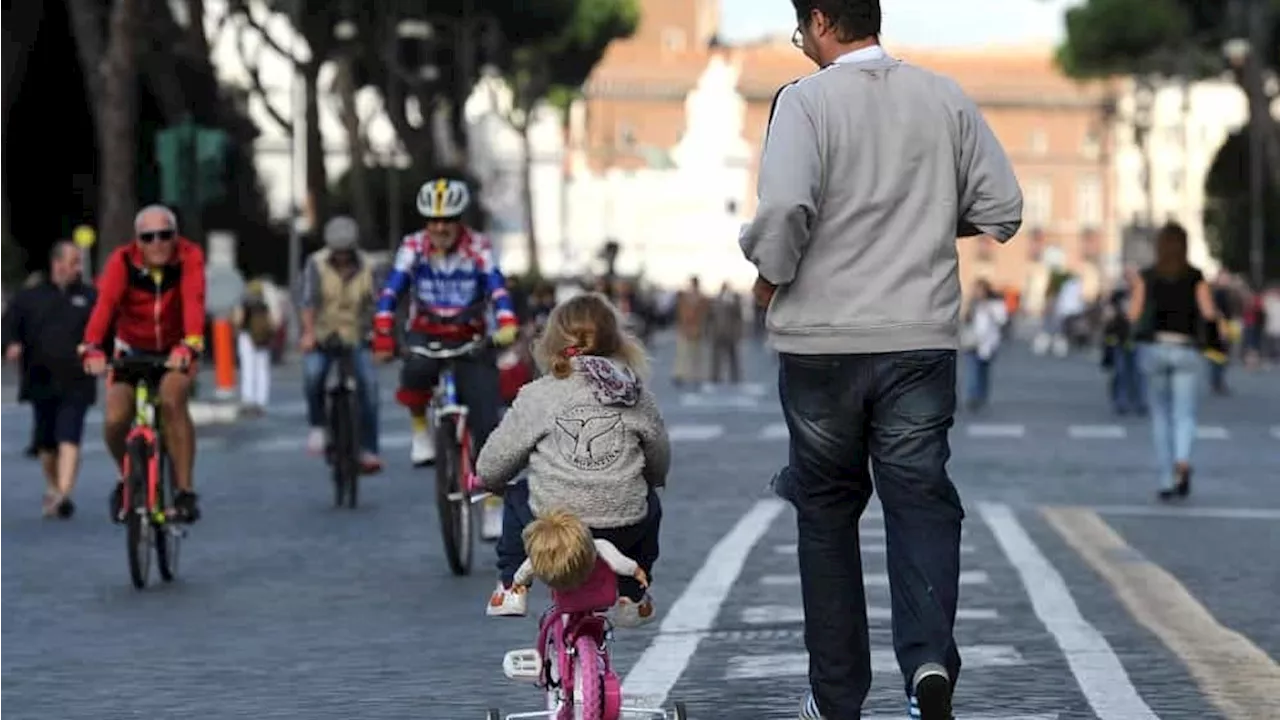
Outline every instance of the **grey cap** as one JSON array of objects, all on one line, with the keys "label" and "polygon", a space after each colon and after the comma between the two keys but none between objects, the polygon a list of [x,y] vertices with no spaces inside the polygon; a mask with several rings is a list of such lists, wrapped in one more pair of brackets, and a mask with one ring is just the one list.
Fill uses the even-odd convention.
[{"label": "grey cap", "polygon": [[324,238],[326,246],[332,250],[350,250],[357,248],[359,236],[359,227],[355,220],[348,216],[337,216],[328,221],[324,230]]}]

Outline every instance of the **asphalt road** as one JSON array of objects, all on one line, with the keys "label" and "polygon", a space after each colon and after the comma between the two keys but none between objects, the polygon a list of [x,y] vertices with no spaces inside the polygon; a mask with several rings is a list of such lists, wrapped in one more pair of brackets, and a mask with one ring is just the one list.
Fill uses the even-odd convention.
[{"label": "asphalt road", "polygon": [[[467,579],[451,576],[442,555],[429,475],[408,466],[408,421],[387,401],[382,411],[388,471],[365,482],[358,511],[334,511],[325,468],[301,451],[305,431],[297,369],[284,367],[276,375],[276,401],[268,418],[202,429],[197,479],[205,514],[184,547],[180,581],[138,592],[128,584],[123,531],[105,520],[105,499],[111,479],[95,426],[91,427],[75,518],[68,522],[41,520],[39,469],[20,455],[31,428],[26,408],[3,406],[3,702],[9,718],[479,718],[490,705],[512,712],[538,708],[537,691],[502,677],[503,651],[533,644],[535,620],[486,619],[482,607],[493,584],[489,546],[478,547],[478,571]],[[1108,415],[1100,372],[1092,358],[1036,359],[1014,346],[998,362],[992,406],[980,416],[962,416],[953,434],[953,473],[967,507],[959,637],[965,665],[956,696],[959,718],[1250,719],[1268,716],[1259,703],[1280,697],[1280,626],[1274,615],[1280,574],[1280,375],[1234,373],[1235,396],[1204,400],[1193,497],[1173,508],[1155,503],[1147,424]],[[747,352],[748,383],[733,391],[683,393],[655,379],[676,450],[654,589],[664,620],[645,629],[618,632],[613,655],[631,693],[655,700],[686,700],[695,718],[793,718],[806,674],[792,516],[765,488],[787,453],[768,354]],[[882,528],[875,504],[864,521],[864,550],[877,672],[866,717],[906,717],[889,643]],[[660,343],[657,368],[663,376],[671,350]]]}]

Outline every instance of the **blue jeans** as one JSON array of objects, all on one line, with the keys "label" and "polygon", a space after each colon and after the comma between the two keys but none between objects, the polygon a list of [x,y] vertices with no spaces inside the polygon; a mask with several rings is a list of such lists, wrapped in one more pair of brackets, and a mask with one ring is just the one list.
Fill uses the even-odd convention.
[{"label": "blue jeans", "polygon": [[956,408],[956,353],[947,349],[860,355],[781,355],[779,391],[791,438],[789,464],[775,480],[775,491],[797,508],[798,553],[805,618],[805,641],[810,659],[809,681],[822,716],[831,720],[857,720],[873,678],[860,549],[859,522],[875,486],[884,509],[894,648],[908,694],[914,673],[924,663],[944,665],[954,684],[962,664],[953,636],[958,594],[962,504],[945,468],[950,456],[948,435]]},{"label": "blue jeans", "polygon": [[1147,378],[1155,455],[1161,488],[1170,488],[1175,484],[1174,469],[1177,463],[1190,463],[1192,448],[1196,436],[1199,384],[1205,360],[1197,348],[1190,346],[1159,344],[1146,344],[1140,348],[1142,369]]},{"label": "blue jeans", "polygon": [[990,395],[990,376],[991,364],[994,357],[983,360],[977,352],[973,350],[966,352],[967,376],[966,401],[972,408],[986,405]]},{"label": "blue jeans", "polygon": [[[357,392],[360,409],[361,448],[364,452],[378,454],[379,391],[377,373],[371,352],[368,348],[360,348],[354,352],[354,368],[358,388]],[[325,412],[325,380],[332,364],[337,361],[334,357],[319,351],[311,351],[304,356],[304,385],[307,402],[309,425],[313,428],[327,428],[327,420]]]},{"label": "blue jeans", "polygon": [[1111,398],[1113,410],[1121,415],[1131,412],[1142,413],[1147,411],[1147,392],[1145,378],[1140,366],[1138,349],[1116,348],[1111,389]]}]

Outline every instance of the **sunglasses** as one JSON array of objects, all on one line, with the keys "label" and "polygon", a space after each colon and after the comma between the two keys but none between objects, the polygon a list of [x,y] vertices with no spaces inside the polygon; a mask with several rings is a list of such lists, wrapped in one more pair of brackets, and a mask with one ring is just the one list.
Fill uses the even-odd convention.
[{"label": "sunglasses", "polygon": [[173,240],[176,235],[175,231],[171,229],[151,232],[140,232],[137,236],[140,243],[149,244],[155,241],[168,241]]}]

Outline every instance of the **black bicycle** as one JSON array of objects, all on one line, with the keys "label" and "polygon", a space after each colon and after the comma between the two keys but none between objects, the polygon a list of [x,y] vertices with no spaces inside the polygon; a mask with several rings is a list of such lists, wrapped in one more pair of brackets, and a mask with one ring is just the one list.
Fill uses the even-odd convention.
[{"label": "black bicycle", "polygon": [[337,369],[327,387],[326,394],[327,398],[328,440],[326,447],[326,458],[331,468],[334,490],[335,507],[346,506],[353,509],[357,506],[359,479],[361,473],[360,458],[360,420],[358,386],[354,365],[355,348],[333,334],[318,349],[335,360]]},{"label": "black bicycle", "polygon": [[160,577],[168,583],[177,576],[180,540],[186,536],[186,530],[177,524],[177,512],[169,505],[177,491],[173,483],[172,461],[164,446],[160,414],[157,407],[159,382],[169,370],[166,355],[133,354],[113,359],[110,364],[119,381],[133,384],[135,388],[135,419],[127,437],[122,505],[127,511],[125,518],[129,570],[132,583],[138,589],[145,588],[149,578],[151,551],[154,546]]}]

